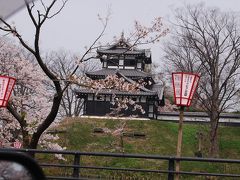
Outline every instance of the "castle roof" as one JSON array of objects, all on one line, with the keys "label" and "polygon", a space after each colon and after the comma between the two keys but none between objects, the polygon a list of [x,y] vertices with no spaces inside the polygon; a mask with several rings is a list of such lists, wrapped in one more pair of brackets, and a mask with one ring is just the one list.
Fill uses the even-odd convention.
[{"label": "castle roof", "polygon": [[86,75],[90,77],[95,76],[102,76],[102,78],[104,78],[108,75],[112,75],[117,73],[118,72],[122,73],[124,76],[129,77],[134,79],[147,78],[152,78],[151,74],[147,73],[143,71],[141,71],[134,69],[103,69],[99,70],[90,72],[87,72]]},{"label": "castle roof", "polygon": [[100,56],[104,54],[109,55],[107,54],[116,55],[120,55],[137,56],[142,56],[146,58],[146,63],[151,63],[151,59],[150,50],[148,49],[139,49],[137,48],[133,45],[129,43],[127,39],[124,38],[123,33],[121,37],[115,44],[108,46],[110,47],[102,48],[98,49],[97,52]]},{"label": "castle roof", "polygon": [[126,95],[135,96],[139,95],[142,96],[153,96],[157,95],[157,92],[153,91],[146,91],[148,92],[142,91],[136,91],[132,92],[128,91],[121,91],[113,89],[104,89],[98,90],[92,89],[92,90],[90,89],[83,88],[75,90],[76,95],[77,94],[81,94],[83,93],[90,94],[88,93],[103,95],[109,95],[113,94],[118,95]]},{"label": "castle roof", "polygon": [[[91,93],[93,94],[95,93],[105,95],[109,95],[113,94],[118,95],[130,95],[134,96],[138,95],[145,96],[157,96],[159,101],[163,99],[163,89],[164,89],[163,85],[159,84],[154,84],[151,89],[148,89],[143,86],[141,86],[139,87],[139,91],[135,91],[131,92],[127,91],[121,91],[114,89],[103,89],[99,90],[93,89],[83,88],[76,90],[75,89],[76,94],[83,94],[83,93],[87,94]],[[112,73],[116,74],[120,77],[124,78],[128,83],[135,83],[135,81],[123,74],[124,70],[114,70],[116,71],[112,71]],[[134,70],[130,70],[128,71],[132,71]],[[139,72],[141,72],[140,70]]]}]

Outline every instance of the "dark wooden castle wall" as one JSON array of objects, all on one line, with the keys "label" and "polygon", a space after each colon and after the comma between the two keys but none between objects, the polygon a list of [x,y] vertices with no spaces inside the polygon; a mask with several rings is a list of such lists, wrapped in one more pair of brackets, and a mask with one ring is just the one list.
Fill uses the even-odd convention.
[{"label": "dark wooden castle wall", "polygon": [[[109,102],[103,101],[85,101],[85,110],[84,114],[88,115],[92,115],[103,116],[108,114],[113,111],[111,109],[115,107]],[[137,103],[140,104],[145,111],[145,112],[143,115],[140,111],[140,110],[133,111],[131,107],[130,108],[126,110],[122,110],[119,114],[114,114],[116,115],[131,116],[146,117],[147,119],[148,115],[148,112],[149,108],[147,103]]]}]

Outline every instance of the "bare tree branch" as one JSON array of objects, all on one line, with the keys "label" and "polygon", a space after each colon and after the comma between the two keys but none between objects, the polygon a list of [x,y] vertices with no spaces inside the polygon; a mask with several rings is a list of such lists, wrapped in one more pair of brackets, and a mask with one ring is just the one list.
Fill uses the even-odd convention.
[{"label": "bare tree branch", "polygon": [[195,6],[187,6],[183,11],[179,11],[176,16],[177,22],[175,25],[175,34],[171,40],[171,43],[166,44],[165,48],[166,56],[165,58],[169,65],[180,71],[184,71],[197,72],[201,74],[201,80],[197,94],[197,98],[202,106],[210,116],[211,124],[210,140],[212,144],[211,146],[210,153],[212,156],[217,154],[217,133],[220,113],[221,113],[235,103],[232,102],[240,88],[239,80],[240,80],[239,74],[240,68],[240,37],[238,31],[239,24],[233,14],[221,12],[216,9],[210,9],[200,5]]}]

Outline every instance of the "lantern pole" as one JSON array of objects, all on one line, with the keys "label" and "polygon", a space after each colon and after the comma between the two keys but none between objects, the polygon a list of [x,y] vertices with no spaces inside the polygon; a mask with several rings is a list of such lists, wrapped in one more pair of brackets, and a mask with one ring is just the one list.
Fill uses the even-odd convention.
[{"label": "lantern pole", "polygon": [[[181,157],[181,151],[182,143],[183,127],[184,110],[184,106],[180,106],[179,122],[178,133],[177,149],[177,153],[176,157],[179,158]],[[180,162],[178,159],[176,162],[176,172],[177,172],[176,176],[176,180],[179,180],[179,173],[178,173],[180,170]]]},{"label": "lantern pole", "polygon": [[174,94],[174,100],[176,105],[180,107],[179,111],[180,111],[179,115],[179,119],[178,138],[177,145],[176,162],[176,166],[175,170],[176,176],[176,180],[179,180],[180,176],[180,160],[182,147],[183,129],[184,107],[185,108],[190,106],[192,99],[197,87],[199,79],[200,79],[199,75],[193,73],[183,72],[175,72],[177,73],[172,73],[173,86]]}]

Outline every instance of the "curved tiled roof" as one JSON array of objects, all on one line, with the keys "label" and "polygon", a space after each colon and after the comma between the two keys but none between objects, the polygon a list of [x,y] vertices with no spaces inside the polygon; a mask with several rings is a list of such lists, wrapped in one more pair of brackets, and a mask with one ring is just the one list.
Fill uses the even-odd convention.
[{"label": "curved tiled roof", "polygon": [[[158,99],[161,100],[162,100],[163,96],[163,88],[164,90],[163,84],[159,84],[154,84],[151,89],[148,89],[143,86],[141,86],[139,87],[139,91],[132,92],[126,91],[122,91],[111,89],[92,90],[90,89],[80,89],[74,92],[78,93],[76,94],[87,93],[91,93],[106,94],[110,94],[133,95],[140,95],[147,96],[151,95],[153,96],[157,95]],[[114,74],[120,75],[122,77],[127,81],[130,83],[134,83],[135,81],[127,77],[139,77],[143,78],[146,77],[150,77],[152,76],[148,73],[141,71],[135,70],[115,69],[103,69],[93,72],[85,73],[88,75],[92,75],[105,76],[109,75]]]},{"label": "curved tiled roof", "polygon": [[104,54],[126,54],[130,55],[128,54],[136,55],[141,54],[145,55],[145,51],[147,50],[143,49],[139,49],[134,46],[128,42],[129,41],[124,38],[124,35],[123,32],[119,40],[114,44],[109,46],[110,47],[105,48],[101,48],[96,51],[101,54],[101,53]]},{"label": "curved tiled roof", "polygon": [[122,91],[111,89],[105,89],[97,90],[91,89],[93,90],[89,89],[78,89],[74,91],[76,92],[74,93],[79,94],[85,93],[90,94],[88,93],[96,94],[94,93],[101,94],[105,94],[112,95],[110,94],[121,95],[132,95],[134,96],[139,95],[143,95],[147,96],[152,95],[152,96],[157,95],[157,92],[153,91],[147,91],[149,92],[141,91],[136,91],[132,92],[128,91]]},{"label": "curved tiled roof", "polygon": [[89,76],[93,75],[104,76],[116,74],[118,72],[119,72],[125,76],[128,77],[140,77],[138,78],[153,77],[150,74],[142,71],[129,69],[130,70],[126,69],[102,69],[100,70],[91,72],[87,72],[86,75],[91,75]]},{"label": "curved tiled roof", "polygon": [[[111,95],[109,94],[122,95],[132,95],[151,96],[157,96],[159,100],[162,100],[163,98],[163,90],[164,88],[162,84],[154,84],[152,88],[153,89],[148,89],[142,86],[140,86],[138,91],[121,91],[114,89],[103,89],[99,90],[93,89],[86,89],[86,88],[75,90],[75,93],[78,94],[87,93],[87,94],[91,93],[93,94],[95,93],[100,94],[104,94]],[[126,77],[120,73],[118,71],[118,74],[122,76],[124,78],[130,83],[134,83],[134,81],[133,80]]]},{"label": "curved tiled roof", "polygon": [[98,53],[107,54],[125,54],[130,55],[128,54],[138,55],[145,54],[145,50],[137,50],[137,51],[135,50],[133,51],[121,48],[122,49],[101,49],[97,50]]}]

